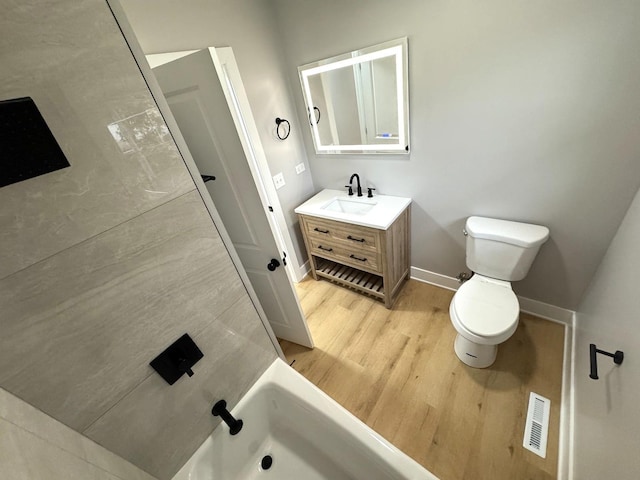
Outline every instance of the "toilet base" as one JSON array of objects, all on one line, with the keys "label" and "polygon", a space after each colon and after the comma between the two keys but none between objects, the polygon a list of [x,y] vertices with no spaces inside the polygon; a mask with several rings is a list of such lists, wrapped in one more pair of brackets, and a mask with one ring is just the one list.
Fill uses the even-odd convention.
[{"label": "toilet base", "polygon": [[454,344],[455,353],[462,362],[471,367],[478,368],[487,368],[493,364],[497,355],[497,345],[483,345],[472,342],[468,340],[459,334],[457,334]]}]

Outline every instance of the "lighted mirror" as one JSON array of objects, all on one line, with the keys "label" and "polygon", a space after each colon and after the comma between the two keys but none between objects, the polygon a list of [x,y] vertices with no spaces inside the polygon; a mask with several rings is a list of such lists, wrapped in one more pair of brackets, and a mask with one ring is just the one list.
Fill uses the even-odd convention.
[{"label": "lighted mirror", "polygon": [[409,131],[407,61],[407,38],[402,38],[298,67],[316,153],[322,154],[369,153],[409,153]]}]

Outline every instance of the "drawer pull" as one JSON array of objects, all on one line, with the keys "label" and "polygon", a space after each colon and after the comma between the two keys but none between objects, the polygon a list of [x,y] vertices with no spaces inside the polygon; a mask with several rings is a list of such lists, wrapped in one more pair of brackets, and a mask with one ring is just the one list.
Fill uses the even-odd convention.
[{"label": "drawer pull", "polygon": [[365,239],[363,238],[357,238],[353,237],[350,235],[348,235],[347,239],[358,242],[365,242]]},{"label": "drawer pull", "polygon": [[363,262],[366,262],[367,260],[367,258],[358,257],[358,256],[352,254],[351,253],[350,258]]},{"label": "drawer pull", "polygon": [[326,248],[320,245],[319,244],[317,248],[321,250],[329,252],[333,251],[333,248]]},{"label": "drawer pull", "polygon": [[329,230],[324,230],[317,227],[315,227],[314,230],[315,231],[320,233],[327,234],[329,233]]}]

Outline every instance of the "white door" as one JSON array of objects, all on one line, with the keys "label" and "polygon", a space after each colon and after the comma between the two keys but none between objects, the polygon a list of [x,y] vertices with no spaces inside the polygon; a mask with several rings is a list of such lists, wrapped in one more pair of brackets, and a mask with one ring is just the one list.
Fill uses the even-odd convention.
[{"label": "white door", "polygon": [[[250,170],[240,137],[244,132],[237,131],[230,109],[235,107],[227,103],[212,57],[213,49],[204,49],[157,67],[153,71],[162,90],[201,175],[216,177],[205,184],[272,327],[277,337],[309,347],[314,346],[295,292],[283,267],[283,254],[277,246],[255,183]],[[235,90],[241,89],[243,85],[234,85]]]}]

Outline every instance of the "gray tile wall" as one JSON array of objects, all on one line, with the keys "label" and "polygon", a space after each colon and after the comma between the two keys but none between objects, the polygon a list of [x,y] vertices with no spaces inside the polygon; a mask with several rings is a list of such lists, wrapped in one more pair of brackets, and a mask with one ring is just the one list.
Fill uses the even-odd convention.
[{"label": "gray tile wall", "polygon": [[[170,478],[218,423],[209,413],[212,403],[223,396],[233,405],[277,355],[162,119],[106,3],[101,0],[47,2],[30,0],[6,5],[0,18],[2,68],[0,72],[0,100],[31,95],[68,159],[72,167],[0,188],[0,386],[159,478]],[[149,361],[185,332],[191,334],[206,356],[194,367],[194,378],[184,377],[170,387],[148,366]],[[52,453],[44,447],[24,453],[36,463]],[[0,465],[10,461],[2,455]],[[0,162],[20,160],[1,158]]]},{"label": "gray tile wall", "polygon": [[155,478],[97,444],[0,388],[0,471],[3,479],[51,480],[55,479],[146,480],[156,480]]}]

